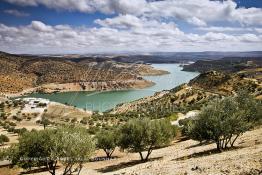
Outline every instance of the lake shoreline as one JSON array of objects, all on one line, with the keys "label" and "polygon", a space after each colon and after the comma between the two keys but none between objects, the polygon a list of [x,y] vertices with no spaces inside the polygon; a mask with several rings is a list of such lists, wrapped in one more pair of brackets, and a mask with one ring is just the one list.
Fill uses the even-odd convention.
[{"label": "lake shoreline", "polygon": [[[131,90],[135,90],[142,89],[154,86],[155,84],[154,82],[146,80],[137,80],[131,81],[133,80],[129,80],[127,81],[121,81],[121,85],[117,84],[120,83],[115,81],[101,82],[84,82],[84,83],[89,85],[84,89],[81,87],[83,86],[78,83],[67,83],[61,84],[53,83],[47,84],[40,86],[26,89],[21,92],[15,93],[4,93],[0,94],[3,98],[15,98],[25,96],[36,93],[47,94],[52,94],[68,92],[97,92],[95,91],[101,92],[116,91]],[[112,86],[105,89],[103,89],[103,85],[108,85],[108,84]],[[90,87],[95,84],[100,84],[100,86],[98,85],[95,87]],[[112,87],[114,85],[118,86],[116,88]],[[152,76],[157,76],[155,75],[149,75]]]},{"label": "lake shoreline", "polygon": [[[151,96],[158,92],[171,89],[181,84],[186,83],[193,78],[198,75],[198,73],[182,71],[179,65],[181,64],[154,64],[154,69],[163,70],[170,73],[166,74],[157,76],[152,75],[148,76],[141,76],[142,83],[139,85],[134,86],[134,85],[127,87],[121,86],[121,88],[109,88],[103,89],[99,88],[99,90],[95,89],[90,90],[88,88],[84,90],[79,88],[73,88],[69,90],[60,90],[56,92],[44,93],[39,92],[24,94],[18,94],[20,98],[27,97],[32,97],[50,99],[48,100],[64,104],[70,104],[76,107],[93,111],[98,111],[102,112],[110,110],[120,104],[128,103],[142,98]],[[57,88],[57,84],[52,84],[53,87]],[[142,81],[147,81],[145,83]]]}]

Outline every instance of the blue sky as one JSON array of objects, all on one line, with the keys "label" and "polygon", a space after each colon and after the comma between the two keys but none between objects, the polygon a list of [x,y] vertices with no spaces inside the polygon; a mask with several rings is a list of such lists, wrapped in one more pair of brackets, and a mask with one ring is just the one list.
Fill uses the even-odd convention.
[{"label": "blue sky", "polygon": [[169,0],[157,1],[135,0],[81,0],[77,1],[63,0],[1,0],[0,5],[0,50],[16,53],[72,53],[115,52],[136,51],[140,52],[161,51],[205,51],[209,50],[220,51],[235,51],[262,50],[262,0],[211,1],[209,0]]},{"label": "blue sky", "polygon": [[[15,4],[11,4],[7,2],[2,1],[1,3],[0,1],[0,22],[7,25],[13,25],[11,26],[20,25],[26,25],[31,23],[31,21],[41,21],[47,24],[54,25],[63,24],[67,24],[75,26],[79,26],[83,25],[88,26],[92,26],[96,25],[92,22],[96,19],[103,19],[112,15],[107,15],[97,12],[92,14],[88,13],[82,13],[77,11],[71,12],[70,11],[58,10],[50,9],[42,5],[40,6],[35,7],[27,6],[20,6]],[[18,17],[14,15],[6,13],[5,10],[9,10],[10,9],[14,9],[28,14],[29,16],[22,17]]]}]

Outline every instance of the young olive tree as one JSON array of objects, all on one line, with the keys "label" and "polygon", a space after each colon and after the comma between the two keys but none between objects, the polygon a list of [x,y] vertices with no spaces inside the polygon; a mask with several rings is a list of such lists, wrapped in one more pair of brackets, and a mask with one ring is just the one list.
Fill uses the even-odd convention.
[{"label": "young olive tree", "polygon": [[[136,119],[128,121],[126,124],[121,127],[119,133],[120,133],[120,137],[119,144],[122,149],[127,149],[130,151],[134,152],[138,152],[142,161],[147,161],[149,157],[153,150],[159,147],[164,146],[170,143],[174,136],[174,130],[172,126],[168,120],[161,119],[159,120],[155,120],[151,121],[150,119],[146,118],[142,119]],[[146,155],[144,157],[142,151],[146,151]]]},{"label": "young olive tree", "polygon": [[98,132],[96,136],[96,146],[101,149],[103,149],[106,154],[107,158],[111,158],[112,155],[118,143],[118,136],[115,130],[103,130],[99,132]]}]

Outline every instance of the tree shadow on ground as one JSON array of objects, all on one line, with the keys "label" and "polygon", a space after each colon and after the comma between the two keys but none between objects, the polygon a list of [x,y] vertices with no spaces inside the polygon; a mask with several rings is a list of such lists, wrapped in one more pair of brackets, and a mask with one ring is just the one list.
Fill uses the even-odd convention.
[{"label": "tree shadow on ground", "polygon": [[215,143],[213,142],[201,142],[203,143],[199,143],[186,147],[185,149],[195,148],[196,147],[209,145]]},{"label": "tree shadow on ground", "polygon": [[[138,164],[147,163],[140,160],[135,160],[133,161],[132,161],[120,163],[116,165],[107,166],[107,167],[99,169],[96,169],[98,172],[105,173],[119,170],[125,168],[134,166]],[[164,158],[162,157],[155,157],[157,158],[152,158],[147,161],[148,162],[154,161],[157,160]]]},{"label": "tree shadow on ground", "polygon": [[113,160],[121,157],[117,156],[112,156],[109,158],[105,156],[101,156],[99,157],[95,157],[90,159],[90,162],[95,162],[104,161],[108,161]]},{"label": "tree shadow on ground", "polygon": [[[48,168],[44,167],[40,167],[42,168],[37,168],[30,170],[25,171],[20,173],[20,175],[27,174],[32,174],[44,172],[48,172]],[[56,169],[59,169],[59,166],[57,166]]]},{"label": "tree shadow on ground", "polygon": [[191,154],[186,156],[179,157],[175,159],[170,160],[172,161],[179,161],[186,160],[191,158],[195,158],[207,156],[217,154],[228,151],[233,150],[240,149],[244,147],[231,147],[233,148],[228,148],[222,151],[218,151],[217,149],[213,149],[200,152]]},{"label": "tree shadow on ground", "polygon": [[185,136],[183,136],[181,137],[173,143],[177,143],[189,140],[191,139]]}]

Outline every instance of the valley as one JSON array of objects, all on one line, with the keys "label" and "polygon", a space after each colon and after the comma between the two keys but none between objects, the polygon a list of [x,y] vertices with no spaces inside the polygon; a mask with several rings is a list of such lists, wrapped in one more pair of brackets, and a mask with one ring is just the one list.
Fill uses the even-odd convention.
[{"label": "valley", "polygon": [[[137,154],[124,152],[117,146],[112,160],[106,161],[101,149],[97,149],[88,163],[84,164],[82,174],[88,173],[95,174],[143,174],[147,173],[154,174],[173,174],[174,168],[177,175],[187,173],[194,174],[223,173],[221,174],[259,173],[261,169],[259,156],[261,151],[260,147],[261,143],[259,135],[261,135],[261,128],[260,124],[240,137],[236,143],[236,147],[221,153],[215,151],[213,142],[201,144],[188,138],[185,129],[187,121],[194,120],[204,108],[214,101],[236,96],[242,89],[257,100],[259,108],[262,97],[261,68],[259,59],[251,63],[253,58],[243,60],[238,58],[237,64],[243,65],[236,68],[235,62],[227,67],[222,66],[229,63],[222,60],[209,61],[200,61],[190,64],[135,64],[109,61],[81,63],[69,61],[64,61],[61,57],[56,63],[33,58],[34,64],[27,67],[20,67],[13,62],[9,69],[2,70],[2,87],[8,87],[0,99],[0,114],[1,118],[0,127],[1,134],[7,137],[8,141],[1,144],[1,149],[8,149],[12,144],[17,144],[23,133],[30,133],[53,130],[62,126],[78,126],[85,129],[87,133],[95,137],[101,132],[110,131],[117,126],[123,126],[131,121],[139,118],[144,119],[148,118],[152,121],[160,121],[165,120],[175,128],[176,136],[169,145],[155,150],[148,162],[141,163],[138,159]],[[3,161],[1,171],[7,174],[32,174],[32,172],[18,168],[14,169],[7,168],[10,162]],[[18,85],[11,84],[17,77],[9,77],[11,67],[14,71],[21,72],[23,78],[18,81]],[[74,82],[72,78],[81,74],[75,68],[85,72],[89,69],[93,78],[91,82],[87,74]],[[240,156],[246,164],[236,168]],[[225,168],[221,162],[229,158],[230,160]],[[47,71],[49,66],[56,66],[51,72]],[[107,67],[114,77],[107,76]],[[59,165],[57,172],[62,171],[64,165]],[[49,172],[43,171],[35,174],[45,175]],[[85,64],[97,66],[86,69]],[[214,68],[211,64],[218,65],[217,61],[222,65]],[[199,164],[198,161],[205,161],[209,163]],[[14,59],[12,54],[13,61],[17,63],[18,58]],[[117,79],[117,73],[122,76]],[[194,70],[187,70],[190,66]],[[3,65],[10,61],[2,62]],[[207,62],[212,66],[206,66]],[[32,82],[28,86],[27,81]],[[68,73],[70,78],[66,78]],[[42,73],[36,72],[37,69]],[[98,75],[94,76],[95,71]],[[164,169],[157,166],[165,167]]]}]

